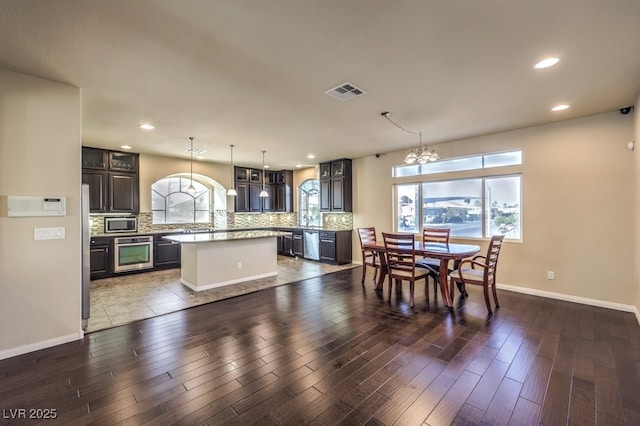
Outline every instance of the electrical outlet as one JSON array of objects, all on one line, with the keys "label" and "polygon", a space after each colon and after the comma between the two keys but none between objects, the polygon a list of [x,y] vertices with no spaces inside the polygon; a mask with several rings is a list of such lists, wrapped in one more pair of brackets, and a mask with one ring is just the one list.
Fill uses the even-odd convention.
[{"label": "electrical outlet", "polygon": [[554,280],[555,278],[555,272],[553,271],[548,271],[547,274],[547,279],[550,280]]},{"label": "electrical outlet", "polygon": [[242,269],[242,262],[238,262],[237,264],[237,268],[238,270]]}]

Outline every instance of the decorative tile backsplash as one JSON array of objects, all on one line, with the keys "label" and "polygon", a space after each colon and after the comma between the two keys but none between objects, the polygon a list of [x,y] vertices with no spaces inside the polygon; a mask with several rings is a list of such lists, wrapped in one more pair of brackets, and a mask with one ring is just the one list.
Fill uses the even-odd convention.
[{"label": "decorative tile backsplash", "polygon": [[[211,222],[207,223],[189,224],[168,224],[154,225],[152,222],[152,212],[142,212],[137,216],[138,220],[138,232],[144,233],[187,228],[216,228],[220,229],[237,228],[268,227],[285,227],[297,225],[297,213],[228,213],[225,209],[212,212]],[[322,213],[322,223],[323,227],[333,229],[353,229],[353,217],[352,213]],[[105,215],[91,215],[91,235],[104,234],[104,219]]]}]

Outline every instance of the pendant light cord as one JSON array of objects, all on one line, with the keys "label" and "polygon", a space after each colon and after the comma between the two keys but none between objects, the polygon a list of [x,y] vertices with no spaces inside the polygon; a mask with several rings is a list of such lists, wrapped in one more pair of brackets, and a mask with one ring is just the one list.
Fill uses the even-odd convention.
[{"label": "pendant light cord", "polygon": [[400,129],[407,133],[414,135],[422,136],[422,130],[416,132],[408,129],[402,126],[394,121],[390,118],[390,112],[382,112],[381,115],[382,116],[395,126]]},{"label": "pendant light cord", "polygon": [[191,144],[190,153],[190,174],[191,186],[193,183],[193,143],[194,137],[190,137]]}]

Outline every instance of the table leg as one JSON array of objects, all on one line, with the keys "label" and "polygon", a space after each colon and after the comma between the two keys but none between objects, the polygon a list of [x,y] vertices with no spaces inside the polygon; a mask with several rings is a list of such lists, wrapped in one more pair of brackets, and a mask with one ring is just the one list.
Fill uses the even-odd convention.
[{"label": "table leg", "polygon": [[442,296],[445,306],[452,308],[451,298],[449,294],[448,277],[448,260],[444,259],[441,259],[439,269],[439,282]]},{"label": "table leg", "polygon": [[378,291],[382,291],[383,289],[384,282],[387,276],[387,266],[386,257],[384,253],[379,253],[380,269],[377,280],[377,282],[375,290]]}]

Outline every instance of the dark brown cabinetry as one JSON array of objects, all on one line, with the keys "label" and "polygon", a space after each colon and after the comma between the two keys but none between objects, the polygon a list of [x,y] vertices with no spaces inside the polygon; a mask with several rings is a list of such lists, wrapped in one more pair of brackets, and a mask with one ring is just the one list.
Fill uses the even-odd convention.
[{"label": "dark brown cabinetry", "polygon": [[351,230],[346,230],[344,231],[320,231],[319,240],[320,248],[319,246],[320,260],[322,262],[340,264],[350,263],[352,259],[351,251],[352,247],[351,240],[352,242]]},{"label": "dark brown cabinetry", "polygon": [[[290,256],[294,255],[293,254],[293,234],[286,235],[277,237],[277,250],[278,254]],[[291,229],[275,229],[276,231],[287,232],[291,233]]]},{"label": "dark brown cabinetry", "polygon": [[320,209],[323,211],[352,212],[352,163],[350,159],[341,159],[325,163],[321,163],[319,169],[320,173]]},{"label": "dark brown cabinetry", "polygon": [[304,247],[303,230],[294,230],[292,237],[292,251],[295,256],[302,257],[304,256]]},{"label": "dark brown cabinetry", "polygon": [[138,154],[134,153],[111,151],[87,147],[82,147],[82,182],[89,184],[89,193],[90,213],[126,213],[137,214],[139,210],[139,187],[138,164]]},{"label": "dark brown cabinetry", "polygon": [[236,166],[234,168],[235,186],[237,194],[235,201],[235,212],[289,212],[293,211],[293,196],[292,191],[293,173],[291,170],[276,171],[265,171],[264,176],[264,189],[270,195],[265,198],[260,198],[259,195],[263,188],[262,177],[262,170]]},{"label": "dark brown cabinetry", "polygon": [[154,269],[175,268],[180,267],[181,261],[181,247],[180,243],[174,241],[170,241],[163,238],[166,235],[171,235],[169,234],[154,235]]},{"label": "dark brown cabinetry", "polygon": [[275,212],[293,212],[293,170],[283,170],[276,172],[275,195]]},{"label": "dark brown cabinetry", "polygon": [[89,249],[90,255],[90,278],[95,279],[104,278],[112,275],[112,238],[106,237],[96,237],[90,239],[90,245]]}]

